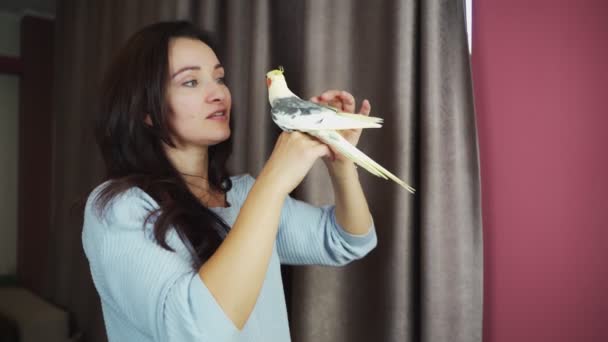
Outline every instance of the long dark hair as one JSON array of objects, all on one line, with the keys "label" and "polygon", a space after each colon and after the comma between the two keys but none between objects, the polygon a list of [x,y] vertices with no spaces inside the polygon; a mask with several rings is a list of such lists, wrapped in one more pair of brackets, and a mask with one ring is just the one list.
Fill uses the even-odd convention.
[{"label": "long dark hair", "polygon": [[[111,200],[132,187],[138,187],[152,197],[160,207],[149,213],[145,223],[154,218],[153,232],[157,243],[165,249],[173,251],[166,241],[166,233],[173,227],[191,252],[194,268],[198,269],[218,247],[229,228],[222,219],[200,203],[189,190],[184,180],[166,156],[162,144],[174,147],[167,120],[168,108],[166,97],[166,89],[169,78],[168,53],[170,39],[178,38],[198,39],[212,48],[219,56],[220,50],[212,35],[187,22],[160,22],[146,27],[131,37],[109,66],[101,87],[99,112],[95,124],[96,139],[106,166],[106,180],[111,180],[99,193],[95,202],[99,215],[103,215]],[[217,191],[227,192],[231,185],[226,163],[232,149],[232,137],[225,141],[208,148],[208,175],[210,187]],[[143,122],[148,114],[153,125]]]}]

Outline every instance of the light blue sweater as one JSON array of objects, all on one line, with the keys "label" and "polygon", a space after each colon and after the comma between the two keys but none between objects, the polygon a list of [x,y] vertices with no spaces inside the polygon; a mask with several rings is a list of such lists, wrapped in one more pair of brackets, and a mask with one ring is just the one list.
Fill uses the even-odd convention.
[{"label": "light blue sweater", "polygon": [[[94,283],[100,297],[108,337],[111,342],[132,342],[249,341],[280,342],[291,341],[280,269],[280,264],[344,265],[365,255],[376,246],[377,240],[373,224],[368,234],[359,236],[347,233],[337,223],[333,206],[316,207],[290,197],[285,200],[281,213],[279,230],[264,283],[254,309],[244,327],[240,331],[226,315],[197,273],[191,267],[191,258],[187,249],[173,229],[167,235],[167,242],[177,252],[171,252],[162,248],[154,241],[151,222],[143,228],[143,222],[149,210],[157,208],[157,203],[139,188],[131,188],[112,202],[103,218],[98,217],[93,206],[94,198],[105,182],[90,194],[85,208],[82,242],[90,267]],[[228,208],[211,208],[232,226],[255,180],[249,175],[232,176],[233,187],[227,194]]]}]

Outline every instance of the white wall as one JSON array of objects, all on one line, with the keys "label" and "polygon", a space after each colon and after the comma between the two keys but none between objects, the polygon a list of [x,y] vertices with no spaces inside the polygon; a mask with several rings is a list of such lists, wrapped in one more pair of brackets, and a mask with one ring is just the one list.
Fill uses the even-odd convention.
[{"label": "white wall", "polygon": [[465,8],[466,26],[468,39],[468,43],[469,53],[473,52],[472,51],[472,29],[473,31],[472,22],[472,4],[473,0],[465,0]]},{"label": "white wall", "polygon": [[[0,275],[16,273],[17,217],[17,173],[18,143],[18,109],[19,77],[15,75],[0,74]],[[21,16],[13,13],[0,11],[0,55],[9,56],[18,56],[20,49],[19,45],[20,35],[20,22]]]}]

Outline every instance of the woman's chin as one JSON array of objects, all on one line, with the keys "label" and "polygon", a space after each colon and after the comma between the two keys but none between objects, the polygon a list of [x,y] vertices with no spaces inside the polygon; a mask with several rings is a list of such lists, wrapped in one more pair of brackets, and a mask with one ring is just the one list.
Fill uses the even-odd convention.
[{"label": "woman's chin", "polygon": [[225,134],[221,136],[219,136],[215,138],[209,142],[208,146],[211,146],[219,144],[229,139],[231,133],[229,129],[228,132]]}]

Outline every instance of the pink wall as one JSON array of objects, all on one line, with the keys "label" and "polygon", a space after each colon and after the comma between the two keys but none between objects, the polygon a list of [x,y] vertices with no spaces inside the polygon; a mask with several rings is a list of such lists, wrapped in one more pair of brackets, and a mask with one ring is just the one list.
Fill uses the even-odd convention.
[{"label": "pink wall", "polygon": [[608,0],[474,0],[473,68],[479,133],[484,213],[485,272],[484,342],[553,342],[608,341]]}]

